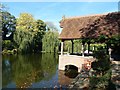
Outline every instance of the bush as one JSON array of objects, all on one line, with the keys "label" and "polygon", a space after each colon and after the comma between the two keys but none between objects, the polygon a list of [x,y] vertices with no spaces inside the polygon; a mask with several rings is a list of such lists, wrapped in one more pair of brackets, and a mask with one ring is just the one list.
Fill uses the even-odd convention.
[{"label": "bush", "polygon": [[109,83],[111,78],[111,75],[110,64],[111,66],[109,58],[104,51],[105,50],[100,50],[95,52],[94,51],[94,56],[96,59],[94,62],[93,61],[91,66],[93,70],[94,74],[90,79],[90,90],[105,90],[109,87]]},{"label": "bush", "polygon": [[100,51],[96,51],[94,55],[94,56],[96,59],[93,63],[92,61],[92,66],[91,64],[92,69],[96,71],[98,74],[102,74],[102,76],[105,72],[106,74],[106,71],[110,69],[110,62],[109,58],[103,50],[98,50]]},{"label": "bush", "polygon": [[3,40],[2,45],[2,49],[5,50],[3,49],[10,50],[14,49],[14,46],[13,42],[12,42],[9,40]]},{"label": "bush", "polygon": [[111,70],[108,70],[107,73],[102,76],[94,76],[90,78],[90,90],[106,90],[108,88],[110,79],[111,77]]}]

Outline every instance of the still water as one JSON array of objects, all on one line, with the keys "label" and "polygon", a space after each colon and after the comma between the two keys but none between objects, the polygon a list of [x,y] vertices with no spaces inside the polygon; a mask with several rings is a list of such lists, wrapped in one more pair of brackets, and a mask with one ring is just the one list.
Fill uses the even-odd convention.
[{"label": "still water", "polygon": [[39,54],[21,55],[9,55],[5,56],[5,54],[2,58],[2,87],[5,88],[53,88],[58,87],[56,88],[62,87],[64,88],[68,85],[66,84],[70,84],[71,81],[72,80],[65,76],[63,71],[58,71],[58,56],[57,54],[49,53],[42,53],[44,54]]}]

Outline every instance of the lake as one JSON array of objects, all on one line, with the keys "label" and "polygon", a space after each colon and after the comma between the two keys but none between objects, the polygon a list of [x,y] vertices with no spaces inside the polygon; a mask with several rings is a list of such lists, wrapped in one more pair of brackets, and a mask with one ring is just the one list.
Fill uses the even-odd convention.
[{"label": "lake", "polygon": [[48,53],[43,53],[41,54],[37,54],[19,55],[3,55],[2,58],[2,87],[5,88],[66,88],[66,86],[70,84],[72,79],[64,75],[64,71],[59,71],[58,68],[58,54]]}]

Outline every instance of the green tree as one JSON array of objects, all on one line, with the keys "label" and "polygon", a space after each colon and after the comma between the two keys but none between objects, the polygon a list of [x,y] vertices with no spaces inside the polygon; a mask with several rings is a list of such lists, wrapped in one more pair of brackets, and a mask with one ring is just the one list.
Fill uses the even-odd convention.
[{"label": "green tree", "polygon": [[13,32],[15,31],[16,27],[16,18],[8,12],[7,11],[3,12],[5,11],[1,11],[0,13],[2,13],[2,29],[3,33],[2,34],[3,40],[9,39],[10,40],[14,39],[13,38]]},{"label": "green tree", "polygon": [[115,35],[113,36],[112,37],[108,39],[106,43],[111,46],[113,50],[112,49],[112,54],[115,54],[120,55],[119,51],[120,53],[120,35]]},{"label": "green tree", "polygon": [[43,41],[43,51],[48,52],[54,52],[58,51],[58,47],[59,43],[58,36],[59,35],[58,32],[54,31],[47,31],[43,38],[42,43]]},{"label": "green tree", "polygon": [[95,52],[94,55],[94,56],[96,59],[97,60],[93,61],[91,66],[93,70],[93,74],[94,73],[92,77],[90,79],[90,90],[102,90],[100,89],[105,90],[107,90],[108,87],[110,82],[111,76],[111,72],[110,68],[111,64],[109,58],[104,51],[105,50],[100,49],[100,50]]},{"label": "green tree", "polygon": [[15,32],[14,36],[14,40],[17,47],[20,52],[25,52],[23,53],[30,52],[31,52],[32,49],[30,47],[31,44],[35,33],[34,30],[34,26],[35,22],[34,24],[35,21],[32,15],[27,13],[21,13],[18,19],[17,20],[16,32]]},{"label": "green tree", "polygon": [[31,14],[25,13],[21,13],[19,18],[17,20],[17,24],[16,31],[14,36],[14,40],[16,44],[16,47],[20,50],[18,51],[26,53],[41,51],[42,43],[42,38],[46,30],[46,26],[44,22],[42,20],[38,20],[36,21]]},{"label": "green tree", "polygon": [[2,41],[2,50],[6,50],[4,49],[9,50],[10,50],[14,48],[13,43],[13,36],[14,32],[16,29],[16,18],[7,11],[7,7],[4,5],[0,3],[0,39],[2,39],[0,43],[0,45]]},{"label": "green tree", "polygon": [[14,39],[13,38],[13,32],[15,31],[16,23],[16,18],[7,11],[7,8],[4,4],[0,3],[0,32],[2,29],[2,36],[3,40],[9,39],[10,40]]},{"label": "green tree", "polygon": [[33,39],[33,43],[32,43],[34,47],[34,50],[35,52],[42,51],[42,39],[45,33],[46,29],[46,24],[41,20],[37,20],[35,23],[36,34],[35,34]]},{"label": "green tree", "polygon": [[33,51],[32,50],[32,48],[30,48],[31,42],[32,44],[33,37],[32,33],[25,31],[20,30],[16,30],[15,34],[14,35],[14,41],[16,45],[16,49],[17,47],[18,51],[26,53],[29,52]]},{"label": "green tree", "polygon": [[35,21],[32,15],[28,13],[21,13],[18,19],[17,20],[17,25],[16,29],[18,30],[19,29],[25,31],[32,31],[36,29],[34,29]]},{"label": "green tree", "polygon": [[44,22],[46,23],[46,27],[47,29],[45,34],[42,40],[42,44],[43,42],[42,46],[42,50],[46,52],[57,52],[59,47],[59,42],[58,37],[59,35],[58,30],[54,24],[55,23],[49,22]]},{"label": "green tree", "polygon": [[38,19],[35,23],[37,24],[35,25],[37,30],[41,31],[42,35],[44,35],[46,30],[46,25],[43,21]]}]

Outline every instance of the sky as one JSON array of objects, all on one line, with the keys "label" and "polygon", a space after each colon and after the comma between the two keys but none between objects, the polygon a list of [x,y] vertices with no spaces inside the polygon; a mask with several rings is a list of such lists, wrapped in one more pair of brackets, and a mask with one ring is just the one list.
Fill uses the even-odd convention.
[{"label": "sky", "polygon": [[17,18],[19,17],[20,13],[28,13],[32,14],[35,19],[40,19],[44,21],[45,22],[53,22],[55,26],[59,29],[59,31],[60,33],[62,29],[61,29],[59,25],[60,25],[59,23],[63,16],[68,17],[81,16],[95,14],[101,14],[105,13],[118,11],[118,2],[4,2],[3,4],[7,6],[8,7],[7,10],[13,15]]}]

